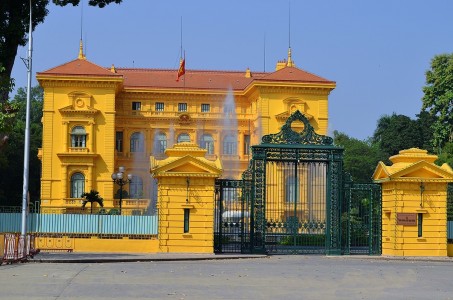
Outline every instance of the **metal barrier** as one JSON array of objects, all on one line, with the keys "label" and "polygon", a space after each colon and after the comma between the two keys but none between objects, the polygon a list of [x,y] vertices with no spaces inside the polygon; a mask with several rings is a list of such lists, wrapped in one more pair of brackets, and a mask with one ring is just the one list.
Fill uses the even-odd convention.
[{"label": "metal barrier", "polygon": [[32,257],[39,252],[35,247],[35,236],[30,234],[23,236],[18,233],[5,233],[4,238],[4,251],[2,260],[2,264],[7,263],[11,263],[25,260],[30,257]]}]

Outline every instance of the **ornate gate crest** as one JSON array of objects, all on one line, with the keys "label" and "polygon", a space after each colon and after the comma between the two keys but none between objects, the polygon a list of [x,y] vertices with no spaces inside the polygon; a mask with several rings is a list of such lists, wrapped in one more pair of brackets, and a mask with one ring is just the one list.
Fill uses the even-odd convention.
[{"label": "ornate gate crest", "polygon": [[[298,110],[297,110],[288,118],[286,122],[282,127],[280,132],[276,134],[272,134],[266,135],[262,137],[262,143],[267,144],[290,144],[313,145],[332,145],[334,140],[330,137],[324,135],[320,135],[315,132],[313,126],[310,124],[308,119]],[[291,126],[294,121],[299,121],[303,123],[304,127],[303,131],[299,132],[294,131]]]}]

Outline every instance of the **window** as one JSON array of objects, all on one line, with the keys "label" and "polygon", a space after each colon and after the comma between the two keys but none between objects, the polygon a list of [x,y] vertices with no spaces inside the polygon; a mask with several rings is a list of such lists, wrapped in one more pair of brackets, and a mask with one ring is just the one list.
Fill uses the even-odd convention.
[{"label": "window", "polygon": [[250,153],[250,135],[244,135],[244,146],[243,144],[244,148],[244,155],[249,155]]},{"label": "window", "polygon": [[84,193],[84,187],[85,179],[83,174],[81,173],[75,173],[71,176],[70,193],[70,197],[73,198],[81,198],[83,193]]},{"label": "window", "polygon": [[160,132],[155,136],[154,151],[155,154],[159,154],[164,153],[167,147],[167,139],[165,133]]},{"label": "window", "polygon": [[238,154],[237,153],[237,140],[235,136],[229,135],[225,137],[223,143],[223,154],[232,155]]},{"label": "window", "polygon": [[76,126],[72,129],[71,136],[71,147],[78,147],[85,148],[86,146],[86,132],[83,126]]},{"label": "window", "polygon": [[190,228],[189,223],[190,225],[190,209],[186,208],[184,210],[184,227],[183,232],[185,233],[189,233]]},{"label": "window", "polygon": [[201,104],[201,112],[210,112],[210,104]]},{"label": "window", "polygon": [[295,203],[296,201],[296,183],[295,178],[294,176],[290,176],[286,178],[285,197],[286,202],[289,203]]},{"label": "window", "polygon": [[419,238],[423,236],[423,213],[418,213],[418,236]]},{"label": "window", "polygon": [[144,141],[143,134],[139,132],[136,132],[132,134],[130,140],[130,152],[143,152],[144,150]]},{"label": "window", "polygon": [[187,103],[178,103],[178,111],[181,112],[186,112],[187,110]]},{"label": "window", "polygon": [[123,132],[119,131],[117,131],[116,134],[115,148],[117,152],[123,152]]},{"label": "window", "polygon": [[132,110],[137,111],[137,110],[141,110],[141,102],[132,102]]},{"label": "window", "polygon": [[132,179],[130,183],[129,184],[129,197],[131,198],[135,198],[140,199],[138,198],[143,198],[143,181],[140,177],[136,176],[132,176]]},{"label": "window", "polygon": [[206,149],[208,154],[214,154],[214,140],[211,135],[207,134],[203,134],[200,141],[200,147]]},{"label": "window", "polygon": [[178,135],[177,139],[177,143],[184,142],[190,142],[191,140],[189,134],[185,133],[181,133],[183,134]]},{"label": "window", "polygon": [[155,110],[158,111],[164,111],[164,103],[162,102],[156,102],[155,105]]}]

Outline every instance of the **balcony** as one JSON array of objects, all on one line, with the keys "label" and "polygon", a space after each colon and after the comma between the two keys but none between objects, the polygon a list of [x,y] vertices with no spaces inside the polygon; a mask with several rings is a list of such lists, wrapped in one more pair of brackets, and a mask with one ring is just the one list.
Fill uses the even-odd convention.
[{"label": "balcony", "polygon": [[80,154],[85,153],[89,153],[89,149],[85,147],[69,147],[69,153],[75,153]]}]

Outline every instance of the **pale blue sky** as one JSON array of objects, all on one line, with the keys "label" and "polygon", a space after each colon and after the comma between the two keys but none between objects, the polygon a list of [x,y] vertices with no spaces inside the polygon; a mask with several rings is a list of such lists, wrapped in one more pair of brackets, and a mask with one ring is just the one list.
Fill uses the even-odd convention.
[{"label": "pale blue sky", "polygon": [[[347,0],[331,0],[321,1],[291,0],[291,46],[294,60],[297,67],[337,82],[337,87],[330,95],[329,112],[330,116],[329,131],[338,130],[356,138],[364,139],[372,135],[380,116],[394,112],[414,118],[421,108],[422,87],[425,82],[425,73],[434,55],[453,52],[453,0],[383,0],[379,1]],[[126,0],[120,5],[111,5],[103,9],[88,7],[85,0],[84,8],[83,37],[85,41],[87,58],[91,61],[103,66],[158,68],[177,68],[180,50],[180,21],[183,17],[183,44],[186,54],[186,69],[244,70],[248,67],[253,71],[273,71],[277,61],[286,58],[288,46],[288,13],[289,1],[251,0],[210,1],[206,0],[183,1],[171,0]],[[33,69],[34,74],[77,58],[80,35],[80,8],[70,6],[62,8],[51,5],[49,14],[44,23],[39,25],[34,34]],[[26,69],[18,57],[27,57],[27,47],[19,49],[13,73],[18,88],[26,85]]]}]

